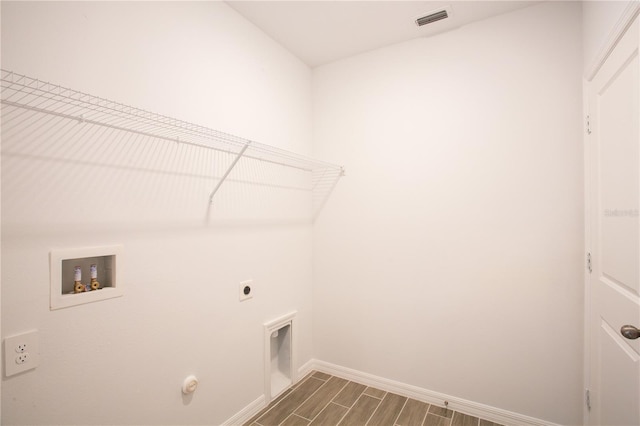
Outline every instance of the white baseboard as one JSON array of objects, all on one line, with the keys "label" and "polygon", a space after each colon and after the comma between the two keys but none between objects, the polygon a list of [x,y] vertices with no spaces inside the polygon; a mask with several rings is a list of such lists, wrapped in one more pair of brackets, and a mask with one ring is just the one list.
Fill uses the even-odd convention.
[{"label": "white baseboard", "polygon": [[[303,379],[306,375],[315,370],[407,397],[442,407],[444,406],[444,401],[448,401],[448,408],[466,414],[497,423],[510,426],[516,425],[529,426],[560,426],[557,424],[542,420],[452,396],[396,381],[384,378],[360,371],[318,360],[311,359],[299,368],[297,380]],[[265,407],[265,397],[262,395],[238,413],[226,421],[223,426],[241,425]]]},{"label": "white baseboard", "polygon": [[298,369],[298,373],[297,380],[300,380],[307,376],[311,371],[313,371],[317,362],[315,359],[311,359],[304,364]]},{"label": "white baseboard", "polygon": [[303,366],[309,371],[316,370],[366,385],[435,405],[443,407],[444,401],[448,401],[448,408],[466,414],[504,425],[543,426],[560,426],[553,423],[497,408],[459,398],[399,382],[318,360],[311,360]]},{"label": "white baseboard", "polygon": [[[266,407],[266,399],[264,394],[263,394],[240,411],[224,422],[221,426],[235,426],[242,425],[258,413],[258,412]],[[298,369],[297,373],[296,382],[302,379],[313,370],[315,364],[315,360],[311,359]]]},{"label": "white baseboard", "polygon": [[259,397],[233,416],[225,421],[221,426],[235,426],[242,425],[250,419],[266,406],[265,401],[265,397],[266,396],[262,395]]}]

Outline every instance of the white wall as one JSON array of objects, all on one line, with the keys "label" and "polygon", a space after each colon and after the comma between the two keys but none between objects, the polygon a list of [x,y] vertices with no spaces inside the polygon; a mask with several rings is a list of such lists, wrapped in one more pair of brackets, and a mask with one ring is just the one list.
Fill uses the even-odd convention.
[{"label": "white wall", "polygon": [[581,118],[581,4],[573,2],[549,2],[482,21],[436,37],[414,40],[314,69],[314,155],[345,164],[347,170],[314,226],[314,349],[318,359],[439,392],[561,424],[580,424],[582,398],[583,226]]},{"label": "white wall", "polygon": [[[209,225],[204,222],[208,194],[224,169],[219,157],[204,151],[115,134],[109,136],[89,127],[91,137],[78,137],[86,127],[75,125],[66,132],[33,127],[21,130],[16,121],[3,120],[2,195],[2,336],[33,329],[40,330],[41,367],[2,381],[2,424],[220,424],[263,394],[263,323],[293,310],[298,310],[297,337],[300,364],[312,357],[311,328],[312,231],[308,220],[299,215],[311,198],[250,184],[271,171],[242,169],[234,176],[250,183],[229,182],[216,199]],[[2,2],[2,67],[70,87],[305,154],[311,153],[310,69],[221,2],[122,2],[22,3]],[[79,247],[123,243],[125,296],[121,298],[55,311],[49,311],[49,250],[54,247]],[[181,382],[191,372],[199,377],[201,384],[191,400],[181,397]],[[238,282],[253,277],[256,294],[249,302],[238,303]],[[272,199],[271,194],[286,205],[289,214],[281,215],[276,204],[253,202]],[[252,214],[236,215],[249,208]]]}]

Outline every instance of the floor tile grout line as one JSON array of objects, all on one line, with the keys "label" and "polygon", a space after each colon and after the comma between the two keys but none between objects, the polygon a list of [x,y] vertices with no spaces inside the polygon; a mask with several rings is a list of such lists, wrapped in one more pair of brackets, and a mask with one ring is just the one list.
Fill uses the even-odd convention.
[{"label": "floor tile grout line", "polygon": [[311,378],[316,378],[312,376],[318,370],[313,370],[307,374],[291,386],[291,388],[292,390],[297,388],[301,385],[307,380]]},{"label": "floor tile grout line", "polygon": [[[297,406],[296,407],[292,413],[293,414],[295,414],[295,411],[303,405],[319,391],[322,387],[326,385],[329,380],[331,378],[336,376],[330,376],[322,385],[307,398],[303,401]],[[303,418],[306,420],[310,420],[305,417],[298,415],[298,416]],[[312,376],[312,378],[313,378],[317,379],[317,378],[316,378]],[[322,381],[323,380],[319,379],[318,380]],[[282,424],[282,423],[283,422],[279,423]]]},{"label": "floor tile grout line", "polygon": [[257,414],[262,414],[252,423],[255,423],[261,426],[265,426],[263,424],[258,421],[261,419],[281,402],[282,401],[278,401],[278,403],[273,405],[270,409],[268,406],[264,408],[263,409],[269,408],[265,411],[261,413],[260,412]]},{"label": "floor tile grout line", "polygon": [[[429,414],[446,419],[450,419],[449,417],[444,416],[434,413],[428,411],[427,414]],[[451,419],[453,417],[454,410],[450,410],[448,411],[452,411],[452,415]],[[431,406],[434,406],[434,404],[428,404],[430,405],[429,410]],[[436,407],[441,408],[443,407],[436,406]],[[447,408],[446,410],[448,410]]]},{"label": "floor tile grout line", "polygon": [[340,420],[337,424],[338,426],[346,416],[347,415],[351,412],[351,411],[353,407],[354,407],[364,394],[365,393],[361,393],[356,400],[352,406],[352,408],[349,408],[347,412],[345,414]]},{"label": "floor tile grout line", "polygon": [[431,405],[432,404],[425,403],[427,406],[427,408],[424,416],[421,422],[420,421],[420,426],[424,426],[424,425],[426,421],[426,417],[428,416]]},{"label": "floor tile grout line", "polygon": [[[369,421],[371,420],[382,404],[383,400],[382,398],[379,403],[376,407],[374,411],[372,413],[370,417],[368,419],[366,423],[365,421],[365,426],[368,426]],[[389,392],[385,393],[385,398],[388,393]],[[368,396],[370,396],[369,394]]]},{"label": "floor tile grout line", "polygon": [[[331,404],[333,403],[334,404],[344,408],[347,408],[347,411],[345,413],[340,419],[340,421],[341,421],[343,417],[349,413],[349,411],[351,410],[346,407],[336,404],[331,401],[330,401],[314,418],[310,423],[311,424],[320,414],[325,409]],[[336,425],[339,424],[339,420],[337,424],[336,422]]]},{"label": "floor tile grout line", "polygon": [[409,398],[407,397],[405,397],[405,400],[403,405],[401,409],[399,410],[397,415],[393,422],[395,426],[395,424],[398,420],[399,419],[402,412],[406,406],[406,405],[409,400]]},{"label": "floor tile grout line", "polygon": [[297,409],[298,409],[303,405],[301,404],[296,407],[296,410],[290,414],[292,415],[294,414],[306,420],[312,421],[312,419],[310,419],[299,414],[296,414]]},{"label": "floor tile grout line", "polygon": [[[347,410],[339,420],[336,424],[337,425],[339,425],[346,416],[351,412],[351,408],[348,408]],[[335,404],[338,405],[340,404]],[[346,426],[348,426],[347,424]],[[359,400],[359,397],[358,398]],[[355,406],[355,403],[354,404]]]},{"label": "floor tile grout line", "polygon": [[333,401],[331,401],[329,402],[339,406],[348,409],[346,410],[350,410],[352,408],[347,406],[334,402],[336,401],[331,400]]},{"label": "floor tile grout line", "polygon": [[[262,414],[259,418],[254,421],[254,423],[256,423],[261,426],[265,426],[258,422],[258,420],[262,418],[268,413],[281,403],[294,392],[298,388],[291,388],[291,390],[288,394],[288,395],[280,399],[277,404],[274,404],[272,408],[264,407],[269,409],[263,413]],[[313,377],[309,376],[306,380],[303,380],[306,382],[308,380],[312,379]],[[319,386],[322,387],[322,386],[323,385]],[[279,395],[278,398],[280,397]],[[282,395],[281,393],[280,395]],[[306,400],[305,401],[306,403]],[[286,418],[285,419],[286,421]],[[284,423],[284,420],[283,421]]]},{"label": "floor tile grout line", "polygon": [[[315,375],[311,375],[311,377],[312,377],[319,380],[324,381],[326,383],[331,377],[335,377],[334,376],[330,376],[328,379],[324,379],[317,377],[315,377]],[[317,370],[316,372],[318,372]]]},{"label": "floor tile grout line", "polygon": [[[301,381],[297,382],[295,388],[293,385],[290,389],[289,395],[305,382],[311,379],[319,380],[325,382],[311,395],[297,406],[296,405],[296,409],[303,405],[306,401],[314,395],[329,379],[325,380],[320,379],[313,377],[313,373],[309,373],[308,375],[304,377]],[[260,412],[257,414],[262,414],[253,422],[261,426],[265,426],[258,422],[258,421],[274,408],[280,404],[285,398],[289,396],[288,394],[287,396],[283,398],[271,407],[268,406],[263,408],[263,410],[267,408],[267,410],[261,413]],[[306,420],[310,420],[300,416],[298,416]],[[280,397],[281,393],[276,399]],[[294,411],[292,414],[295,414],[295,409]],[[333,375],[329,378],[334,377]],[[268,404],[270,405],[273,401]],[[287,419],[285,418],[283,422]]]},{"label": "floor tile grout line", "polygon": [[[286,391],[287,390],[284,391],[273,400],[265,407],[261,410],[267,410],[261,413],[260,412],[257,414],[262,414],[254,422],[261,426],[265,426],[258,422],[258,421],[277,406],[287,397],[295,390],[295,388],[291,388],[287,395],[283,396]],[[281,398],[274,404],[273,404],[277,398]],[[274,406],[269,407],[272,403]],[[308,380],[310,377],[306,379]]]},{"label": "floor tile grout line", "polygon": [[[269,412],[278,405],[279,405],[281,401],[280,401],[269,408],[269,406],[273,401],[271,402],[259,412],[255,415],[261,414],[260,415],[253,423],[255,423],[261,426],[263,426],[261,422],[260,424],[258,420],[259,420],[262,418]],[[265,410],[266,408],[266,411],[262,412],[262,410]]]},{"label": "floor tile grout line", "polygon": [[[274,408],[277,404],[274,404],[270,409],[269,406],[272,403],[269,403],[269,404],[257,413],[255,414],[260,416],[252,423],[255,423],[261,426],[263,425],[257,421],[262,418],[266,414]],[[268,410],[263,412],[262,411],[266,409]]]},{"label": "floor tile grout line", "polygon": [[[309,420],[304,417],[299,415],[298,415],[294,413],[293,413],[288,417],[294,416],[298,417],[304,420]],[[311,423],[310,421],[309,424]]]},{"label": "floor tile grout line", "polygon": [[[292,413],[286,417],[280,424],[284,424],[289,418],[295,415],[295,413]],[[305,419],[303,420],[307,420],[309,419]],[[298,417],[300,417],[299,415]]]},{"label": "floor tile grout line", "polygon": [[[379,399],[366,394],[363,391],[363,394],[362,392],[358,398],[357,398],[352,407],[354,407],[363,396],[372,397],[370,398]],[[370,419],[373,415],[373,414],[377,409],[381,403],[381,400],[379,400],[379,401],[375,408],[371,414],[364,423],[366,425]],[[351,407],[345,416],[353,409]],[[342,420],[341,418],[341,422],[344,418],[344,416]],[[346,425],[344,426],[348,426],[350,425]]]},{"label": "floor tile grout line", "polygon": [[[273,400],[265,407],[261,411],[256,414],[261,414],[253,423],[263,426],[258,420],[265,416],[269,412],[283,401],[286,397],[281,398],[278,402],[269,408],[269,406],[284,394],[285,390]],[[304,377],[295,384],[300,385],[313,377],[309,374],[308,377]],[[288,394],[292,393],[298,387],[291,386],[290,390]],[[263,413],[262,411],[266,409]]]},{"label": "floor tile grout line", "polygon": [[[363,392],[362,395],[365,395],[381,401],[385,398],[384,397],[380,398],[381,397],[372,396],[374,395],[367,394]],[[385,395],[386,397],[386,392]]]},{"label": "floor tile grout line", "polygon": [[[379,401],[375,408],[370,415],[365,423],[365,426],[373,417],[373,416],[378,409],[381,405],[382,401],[382,399],[379,399]],[[370,397],[372,396],[368,395],[366,395]],[[373,397],[376,399],[378,398]]]},{"label": "floor tile grout line", "polygon": [[[314,421],[324,409],[326,409],[332,402],[333,398],[330,400],[323,406],[322,410],[319,411],[314,418],[310,420],[310,423]],[[346,387],[349,382],[347,379],[346,382],[340,389],[336,394],[336,396]],[[308,420],[307,418],[300,415],[299,416],[304,418]],[[298,407],[298,408],[302,406],[302,404]],[[336,376],[332,376],[330,377],[334,377]],[[340,404],[335,404],[338,405]]]},{"label": "floor tile grout line", "polygon": [[[347,380],[347,384],[342,388],[340,392],[334,396],[330,402],[332,402],[336,404],[337,405],[341,406],[350,410],[353,406],[355,403],[356,402],[352,403],[351,407],[346,406],[338,403],[333,402],[349,383],[352,383],[359,384],[359,383],[349,380]],[[356,400],[364,393],[364,389],[360,394]]]},{"label": "floor tile grout line", "polygon": [[[389,393],[393,393],[382,389],[367,385],[367,384],[359,382],[360,381],[349,380],[350,382],[364,386],[366,388],[362,391],[361,396],[362,394],[381,400]],[[381,397],[377,397],[373,395],[367,394],[366,395],[366,390],[370,388],[375,389],[384,392],[383,396]],[[334,376],[337,377],[339,376]]]},{"label": "floor tile grout line", "polygon": [[[304,403],[305,403],[323,387],[326,383],[326,381],[308,397],[298,405],[295,408],[292,412],[291,414],[294,414],[297,408],[301,407]],[[284,421],[283,419],[283,421],[278,424],[281,425]]]},{"label": "floor tile grout line", "polygon": [[[384,391],[384,393],[382,397],[378,397],[373,395],[367,394],[366,391],[368,389],[372,387],[368,386],[363,392],[363,394],[364,394],[380,400],[383,400],[389,392],[388,391]],[[381,390],[381,389],[374,388],[374,389]]]}]

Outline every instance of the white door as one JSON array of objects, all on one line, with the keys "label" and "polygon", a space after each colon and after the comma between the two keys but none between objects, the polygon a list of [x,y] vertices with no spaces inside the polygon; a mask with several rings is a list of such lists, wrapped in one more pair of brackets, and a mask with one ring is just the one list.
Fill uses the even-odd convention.
[{"label": "white door", "polygon": [[[639,225],[640,191],[639,77],[640,73],[638,56],[639,24],[637,18],[587,87],[591,134],[587,138],[589,158],[588,171],[590,239],[593,272],[589,275],[589,328],[588,381],[591,409],[588,416],[591,425],[640,425],[640,339],[625,338],[620,330],[625,324],[640,328],[640,229]],[[634,334],[634,329],[627,328],[627,334]]]}]

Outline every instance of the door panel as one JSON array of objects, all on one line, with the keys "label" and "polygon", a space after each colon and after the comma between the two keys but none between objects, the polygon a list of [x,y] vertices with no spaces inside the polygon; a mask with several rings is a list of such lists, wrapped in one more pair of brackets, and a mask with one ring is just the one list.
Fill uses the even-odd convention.
[{"label": "door panel", "polygon": [[[598,424],[603,425],[624,425],[628,426],[640,424],[637,410],[633,410],[638,404],[637,396],[640,392],[639,382],[640,366],[638,362],[638,354],[629,350],[624,338],[620,336],[619,329],[614,329],[603,323],[601,327],[600,339],[601,343],[602,380],[601,389],[602,398],[601,415],[603,420]],[[616,397],[608,397],[613,394]]]},{"label": "door panel", "polygon": [[601,251],[602,273],[638,294],[639,280],[638,260],[640,256],[640,247],[638,243],[638,220],[628,220],[638,206],[639,187],[638,164],[638,129],[637,120],[638,104],[638,53],[636,49],[632,55],[598,94],[598,127],[600,140],[606,142],[600,144],[600,186],[601,206],[604,214],[601,218],[602,231],[601,236],[602,246]]},{"label": "door panel", "polygon": [[[619,331],[622,326],[628,324],[635,324],[634,319],[638,314],[638,301],[636,295],[626,290],[624,286],[618,284],[604,277],[599,278],[601,282],[598,288],[598,304],[600,308],[600,318],[619,334]],[[620,334],[620,338],[624,340],[625,345],[640,355],[640,339],[632,340],[625,339]]]},{"label": "door panel", "polygon": [[589,166],[591,249],[594,269],[590,276],[590,326],[589,383],[592,409],[589,415],[589,423],[596,425],[640,425],[640,339],[630,341],[620,334],[621,326],[628,324],[640,327],[640,146],[640,98],[638,45],[640,34],[637,18],[620,41],[588,87],[592,132],[587,141],[591,157]]}]

